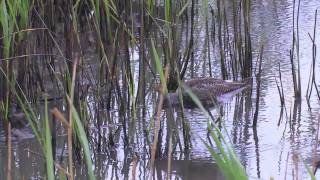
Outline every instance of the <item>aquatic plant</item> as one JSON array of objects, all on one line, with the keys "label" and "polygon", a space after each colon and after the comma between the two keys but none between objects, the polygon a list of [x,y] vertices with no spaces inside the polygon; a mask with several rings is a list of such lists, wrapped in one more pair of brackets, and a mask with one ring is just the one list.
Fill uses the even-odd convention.
[{"label": "aquatic plant", "polygon": [[[200,109],[204,114],[208,120],[207,123],[208,129],[210,136],[214,141],[216,147],[212,147],[209,143],[202,139],[203,142],[206,146],[211,155],[226,178],[226,179],[231,180],[236,179],[243,180],[247,180],[248,177],[244,168],[241,164],[236,154],[234,149],[230,143],[231,142],[228,134],[223,135],[220,129],[213,123],[214,121],[210,115],[209,115],[208,111],[202,104],[194,93],[189,89],[185,86],[187,92],[194,102]],[[227,132],[225,127],[222,129]]]}]

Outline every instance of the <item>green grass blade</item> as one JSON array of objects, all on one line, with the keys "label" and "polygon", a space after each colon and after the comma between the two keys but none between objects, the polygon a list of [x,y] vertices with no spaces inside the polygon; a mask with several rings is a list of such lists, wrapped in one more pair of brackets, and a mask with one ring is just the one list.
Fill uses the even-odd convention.
[{"label": "green grass blade", "polygon": [[89,146],[89,142],[81,121],[78,114],[73,105],[72,106],[72,111],[74,123],[74,128],[76,135],[79,140],[84,152],[85,160],[88,170],[89,179],[91,180],[95,180],[96,179],[94,175],[94,169],[91,157],[91,155]]},{"label": "green grass blade", "polygon": [[[180,17],[185,11],[188,7],[191,1],[189,0],[183,5],[183,6],[179,12],[178,12],[177,16]],[[206,1],[207,1],[208,0],[206,0]]]},{"label": "green grass blade", "polygon": [[163,68],[161,63],[160,58],[155,47],[153,40],[151,38],[152,50],[153,54],[155,63],[156,63],[156,67],[158,74],[159,72],[161,84],[164,86],[164,94],[168,93],[167,92],[166,84],[166,80],[164,75]]},{"label": "green grass blade", "polygon": [[44,119],[45,121],[45,156],[46,162],[47,174],[48,180],[54,180],[54,172],[53,163],[54,165],[52,150],[52,144],[51,139],[52,141],[50,128],[49,124],[48,111],[47,103],[47,99],[45,96],[45,115]]},{"label": "green grass blade", "polygon": [[300,159],[302,159],[304,165],[307,170],[308,173],[312,180],[316,180],[316,178],[314,174],[310,168],[307,164],[305,160],[300,156],[299,155]]}]

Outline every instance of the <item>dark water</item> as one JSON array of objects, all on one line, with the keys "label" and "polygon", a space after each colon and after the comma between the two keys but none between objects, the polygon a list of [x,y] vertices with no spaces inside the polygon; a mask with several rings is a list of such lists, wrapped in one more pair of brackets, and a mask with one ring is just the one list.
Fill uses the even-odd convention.
[{"label": "dark water", "polygon": [[[306,164],[311,168],[312,159],[319,155],[315,146],[317,127],[320,117],[319,102],[315,93],[311,94],[310,109],[305,98],[312,58],[312,43],[307,33],[313,34],[314,16],[315,10],[320,8],[320,0],[301,1],[299,20],[299,39],[302,92],[302,103],[295,101],[291,72],[289,52],[292,46],[292,35],[293,1],[279,1],[263,0],[252,2],[252,8],[251,29],[253,45],[254,57],[259,53],[260,45],[264,46],[260,103],[258,118],[258,126],[256,130],[252,129],[253,112],[252,107],[255,101],[255,86],[251,97],[246,91],[223,105],[220,110],[211,109],[212,114],[217,118],[220,113],[228,131],[223,134],[229,134],[231,140],[242,163],[245,167],[250,179],[260,178],[265,179],[272,177],[279,179],[291,178],[304,179],[309,178],[301,158],[305,160]],[[137,120],[135,144],[125,149],[121,140],[116,144],[116,148],[106,150],[94,155],[96,174],[99,179],[131,179],[134,165],[133,151],[140,157],[136,165],[136,178],[141,179],[147,179],[149,174],[148,167],[150,155],[149,148],[144,136],[143,127],[149,128],[155,100],[155,93],[150,87],[147,97],[148,108],[146,120]],[[222,177],[200,138],[207,138],[207,120],[201,111],[197,109],[185,111],[185,116],[191,127],[191,133],[192,149],[187,152],[176,151],[173,156],[172,165],[172,176],[178,179],[222,179]],[[14,153],[14,179],[45,179],[45,171],[44,160],[34,138],[28,138],[14,141],[13,145]],[[278,63],[280,63],[285,97],[286,108],[281,116],[281,105],[275,80],[278,76]],[[118,110],[116,109],[109,113],[113,123],[101,127],[106,135],[109,130],[115,132],[121,127]],[[167,170],[167,160],[163,159],[156,162],[155,176],[159,179],[165,179]],[[0,155],[1,175],[6,173],[6,145],[1,140]],[[193,74],[197,76],[208,76],[208,69],[203,69],[200,61],[188,73],[189,77]],[[136,67],[136,72],[138,72],[138,54],[137,50],[132,48],[132,65]],[[61,140],[57,154],[61,159],[65,158],[64,141]],[[76,179],[85,179],[85,170],[80,166],[76,171]],[[197,30],[200,38],[197,43],[201,44],[204,31],[203,25],[200,21]],[[212,67],[215,76],[220,78],[219,66]],[[202,46],[196,46],[196,57],[201,57]],[[92,127],[92,137],[97,131],[97,127]],[[316,65],[316,72],[319,72],[319,61]],[[317,25],[317,32],[320,31],[319,19]],[[217,59],[218,64],[218,53],[211,58]],[[314,43],[319,44],[319,35]],[[121,132],[116,135],[121,139]],[[320,177],[319,171],[315,176]],[[138,80],[138,73],[134,76]],[[164,114],[161,119],[165,121]],[[179,112],[174,115],[179,117]],[[320,78],[316,77],[317,83]],[[91,102],[92,107],[95,102]]]}]

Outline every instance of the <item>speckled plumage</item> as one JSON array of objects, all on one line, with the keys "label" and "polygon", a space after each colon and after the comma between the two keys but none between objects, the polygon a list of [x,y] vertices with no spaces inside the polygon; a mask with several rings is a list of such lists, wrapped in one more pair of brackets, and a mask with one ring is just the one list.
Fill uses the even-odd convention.
[{"label": "speckled plumage", "polygon": [[[207,78],[197,78],[186,81],[184,84],[186,86],[197,96],[201,103],[205,106],[212,106],[216,104],[218,100],[216,99],[219,97],[229,93],[236,92],[235,94],[241,91],[250,85],[251,79],[252,78],[239,82],[235,82],[227,81],[219,79],[211,78],[205,77]],[[179,96],[181,92],[178,89],[177,91],[173,93],[169,93],[167,97],[165,103],[168,104],[164,106],[170,105],[174,106],[179,105]],[[190,108],[195,107],[195,105],[193,101],[187,92],[183,91],[182,92],[183,102],[185,107],[189,107]]]}]

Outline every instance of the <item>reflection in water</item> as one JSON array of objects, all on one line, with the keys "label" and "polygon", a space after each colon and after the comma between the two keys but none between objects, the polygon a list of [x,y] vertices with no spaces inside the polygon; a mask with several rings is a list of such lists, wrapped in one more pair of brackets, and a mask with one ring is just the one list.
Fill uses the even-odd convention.
[{"label": "reflection in water", "polygon": [[[218,169],[217,165],[209,161],[201,160],[172,160],[171,163],[172,179],[191,180],[195,180],[199,179],[204,180],[221,180],[225,179],[222,174]],[[158,180],[167,179],[166,176],[167,171],[168,173],[168,161],[166,160],[161,160],[156,162],[156,176]]]},{"label": "reflection in water", "polygon": [[[35,147],[38,147],[36,140],[32,139],[26,139],[22,142],[16,143],[13,144],[12,165],[13,163],[12,172],[12,178],[15,179],[39,179],[43,178],[43,172],[45,172],[45,163],[40,151]],[[1,164],[0,173],[2,177],[0,179],[5,178],[7,167],[5,166],[7,161],[7,150],[6,146],[2,145],[0,145],[0,155],[1,153],[0,162]],[[28,153],[27,149],[29,149],[35,152],[37,154],[29,153]]]},{"label": "reflection in water", "polygon": [[253,130],[253,135],[255,147],[256,164],[257,176],[259,178],[261,178],[260,167],[260,153],[259,144],[259,140],[257,134],[257,128],[254,127]]}]

